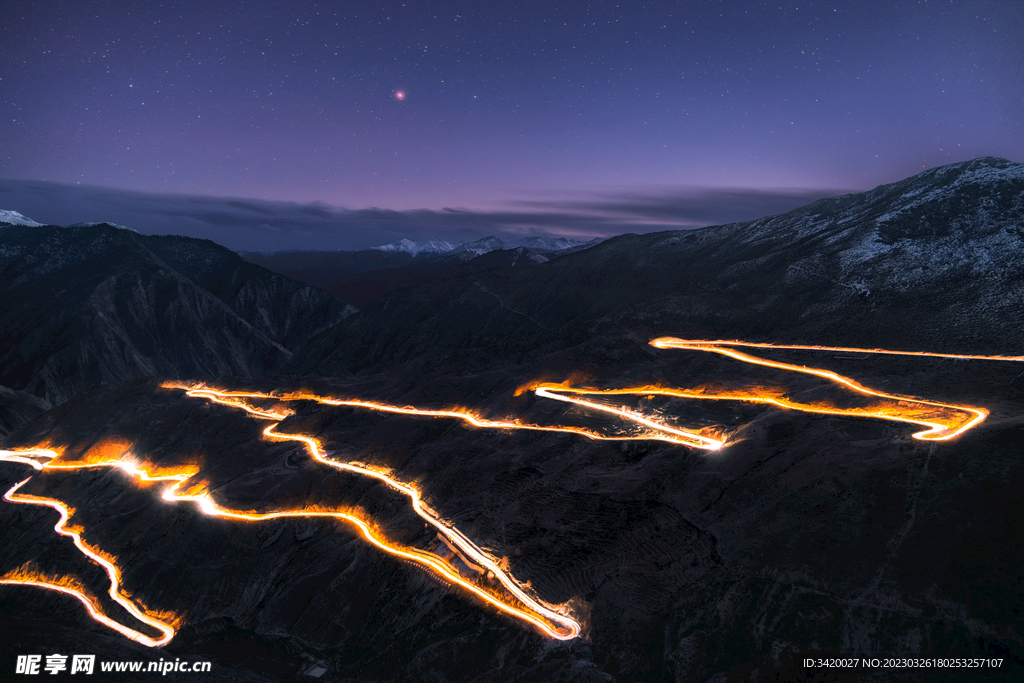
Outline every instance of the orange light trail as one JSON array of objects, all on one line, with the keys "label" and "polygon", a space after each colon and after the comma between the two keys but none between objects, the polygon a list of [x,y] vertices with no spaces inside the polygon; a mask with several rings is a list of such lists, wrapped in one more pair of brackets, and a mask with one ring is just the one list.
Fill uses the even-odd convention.
[{"label": "orange light trail", "polygon": [[684,340],[672,337],[660,337],[651,341],[650,345],[660,348],[688,348],[708,350],[704,347],[718,346],[760,348],[786,350],[803,350],[858,353],[928,357],[970,360],[982,360],[1024,362],[1024,356],[949,354],[944,353],[891,350],[877,348],[871,349],[851,347],[836,347],[809,345],[790,345],[767,343],[744,342],[737,340]]},{"label": "orange light trail", "polygon": [[[274,432],[272,423],[263,431],[267,438],[293,440],[303,442],[317,460],[334,467],[374,477],[410,497],[417,513],[468,554],[480,560],[522,605],[516,605],[465,579],[447,563],[431,553],[397,545],[389,541],[353,511],[311,508],[261,513],[228,509],[219,505],[205,492],[184,492],[197,469],[183,468],[174,473],[155,474],[134,462],[122,460],[107,460],[64,464],[52,461],[43,464],[29,456],[57,458],[55,452],[36,449],[21,451],[0,451],[0,460],[30,464],[37,469],[61,469],[70,470],[112,466],[142,481],[173,481],[160,497],[169,502],[194,502],[203,514],[242,521],[260,521],[282,518],[330,517],[346,521],[356,526],[365,539],[381,550],[423,567],[448,582],[462,588],[507,614],[531,625],[553,638],[565,640],[577,637],[582,629],[577,621],[549,609],[527,594],[488,557],[457,530],[445,526],[422,501],[417,490],[388,476],[382,471],[348,463],[340,463],[326,458],[315,440],[308,437]],[[54,528],[58,534],[71,537],[80,551],[106,570],[111,582],[110,595],[136,618],[162,632],[164,637],[152,638],[119,623],[104,614],[94,599],[81,588],[37,574],[29,575],[22,571],[0,577],[0,583],[43,587],[73,595],[86,606],[91,616],[99,622],[142,644],[154,647],[166,644],[175,634],[175,625],[161,622],[150,613],[141,612],[120,589],[121,574],[113,559],[101,551],[86,544],[81,538],[81,530],[65,527],[74,510],[59,501],[16,493],[29,479],[25,479],[10,490],[3,498],[9,502],[45,505],[57,510],[62,517]],[[246,405],[245,410],[257,415],[263,412]]]},{"label": "orange light trail", "polygon": [[0,460],[11,462],[16,462],[29,465],[35,469],[42,470],[44,465],[35,458],[56,458],[59,454],[51,449],[35,448],[15,451],[5,450],[0,450]]},{"label": "orange light trail", "polygon": [[[4,500],[10,502],[51,507],[61,516],[53,530],[60,535],[70,537],[79,551],[105,570],[110,581],[109,596],[138,620],[163,634],[158,639],[123,625],[105,615],[92,597],[87,594],[81,586],[72,581],[55,579],[31,572],[16,570],[0,577],[1,584],[30,585],[55,590],[75,597],[83,603],[93,619],[135,641],[151,647],[159,647],[170,641],[176,633],[173,625],[164,622],[137,606],[120,588],[121,580],[120,570],[109,556],[86,543],[81,537],[82,529],[68,528],[67,523],[75,511],[60,501],[24,494],[17,494],[18,489],[32,478],[28,477],[14,486],[4,494]],[[165,618],[171,615],[159,615]]]},{"label": "orange light trail", "polygon": [[[506,613],[533,625],[550,637],[565,640],[577,637],[582,629],[577,621],[556,611],[525,592],[518,582],[500,568],[498,560],[483,551],[459,530],[445,523],[422,499],[420,492],[410,484],[398,480],[385,470],[360,463],[340,462],[327,457],[316,439],[299,434],[280,433],[275,430],[276,424],[271,424],[262,431],[267,438],[302,442],[313,459],[332,468],[374,478],[409,498],[414,512],[483,568],[489,571],[525,608],[516,607],[468,582],[432,554],[398,547],[371,535],[366,523],[343,513],[311,513],[320,516],[326,515],[343,516],[357,525],[365,537],[382,550],[427,567],[439,574],[446,580],[467,590]],[[242,409],[256,417],[278,421],[284,418],[284,414],[256,408],[239,399],[244,398],[283,400],[316,400],[324,404],[366,407],[397,413],[462,418],[477,426],[500,426],[504,428],[518,426],[518,423],[486,420],[469,412],[457,411],[419,410],[361,401],[344,401],[305,394],[282,397],[256,392],[225,392],[204,387],[195,389],[166,383],[165,387],[185,389],[188,396],[208,399],[221,404]],[[198,499],[204,512],[243,519],[261,519],[276,516],[308,516],[305,512],[267,513],[269,517],[253,516],[246,513],[222,513],[207,499]]]},{"label": "orange light trail", "polygon": [[[462,588],[507,614],[531,625],[552,638],[567,640],[578,636],[582,628],[577,621],[559,613],[530,595],[500,567],[497,560],[484,552],[458,530],[445,524],[426,504],[415,488],[390,476],[385,470],[357,463],[344,463],[328,459],[316,440],[299,434],[287,434],[275,431],[276,423],[288,414],[260,409],[243,402],[239,398],[273,399],[277,397],[253,392],[221,392],[204,388],[188,390],[188,395],[208,399],[224,405],[242,409],[255,417],[275,421],[262,432],[269,439],[298,441],[304,444],[311,457],[333,468],[372,477],[408,497],[415,512],[491,574],[516,600],[507,600],[465,579],[447,563],[431,553],[393,544],[374,530],[369,523],[350,511],[329,509],[288,510],[265,513],[233,510],[218,506],[206,492],[185,492],[190,479],[198,472],[195,468],[180,468],[174,472],[157,474],[130,460],[103,458],[80,462],[62,463],[56,452],[48,449],[30,449],[22,451],[0,451],[0,460],[28,464],[38,470],[57,469],[70,470],[113,466],[143,482],[174,481],[161,496],[168,502],[194,502],[204,514],[242,521],[258,521],[294,517],[333,517],[354,524],[368,541],[379,549],[425,568],[449,583]],[[111,595],[117,599],[120,574],[114,562],[99,551],[85,546],[79,535],[62,531],[64,520],[74,512],[58,501],[32,497],[8,495],[4,498],[10,502],[46,504],[61,512],[62,520],[55,529],[63,535],[72,535],[80,551],[105,568],[111,578]],[[116,630],[139,642],[152,646],[164,645],[174,635],[174,629],[166,624],[165,639],[149,639],[118,623]],[[117,623],[102,614],[83,592],[76,595],[105,626]],[[31,581],[9,581],[5,582],[47,587],[65,592],[69,590],[36,578]],[[35,458],[49,458],[44,464]]]},{"label": "orange light trail", "polygon": [[533,387],[537,396],[548,398],[574,404],[618,416],[645,426],[655,431],[639,436],[621,437],[631,440],[643,439],[648,440],[661,440],[679,443],[708,450],[718,450],[724,445],[724,441],[692,431],[673,427],[646,417],[628,408],[606,405],[556,393],[560,391],[578,394],[633,394],[638,392],[631,390],[615,390],[609,391],[572,389],[559,384],[541,384]]},{"label": "orange light trail", "polygon": [[[560,639],[575,638],[579,633],[579,626],[575,621],[539,606],[530,605],[534,601],[524,594],[524,603],[529,606],[524,609],[509,603],[463,578],[447,563],[430,553],[394,544],[373,530],[369,523],[352,512],[341,510],[321,510],[314,508],[263,513],[232,510],[219,506],[206,494],[180,494],[176,491],[181,484],[175,484],[164,492],[163,499],[170,501],[194,501],[204,514],[218,517],[243,521],[260,521],[282,518],[330,517],[344,520],[356,526],[365,539],[378,548],[390,554],[422,566],[438,575],[443,579],[468,591],[501,611],[530,624],[552,637]],[[292,435],[273,433],[276,438],[291,438]],[[542,614],[544,618],[537,617],[536,613]]]},{"label": "orange light trail", "polygon": [[[180,384],[164,383],[164,387],[186,390],[190,396],[206,398],[219,404],[242,408],[254,415],[265,419],[280,420],[288,415],[279,412],[263,410],[246,404],[238,399],[249,398],[289,401],[309,400],[325,405],[360,408],[381,412],[427,417],[459,419],[479,428],[506,429],[568,433],[586,437],[593,440],[630,441],[639,439],[658,440],[705,449],[716,449],[721,447],[723,442],[695,431],[676,428],[649,418],[644,417],[625,408],[619,408],[562,397],[547,396],[612,414],[645,425],[653,430],[642,435],[610,436],[584,428],[568,426],[545,426],[513,420],[497,420],[485,418],[465,408],[445,409],[429,409],[401,406],[357,399],[340,399],[302,392],[283,394],[270,394],[257,392],[219,391],[203,387],[193,388]],[[544,385],[550,387],[561,385]]]},{"label": "orange light trail", "polygon": [[[37,587],[62,593],[75,598],[81,602],[94,620],[134,640],[148,644],[144,639],[153,640],[140,633],[124,626],[106,616],[103,612],[97,601],[78,580],[67,576],[50,576],[32,569],[27,565],[0,576],[0,584]],[[153,641],[153,645],[164,644]]]},{"label": "orange light trail", "polygon": [[[383,551],[420,566],[551,637],[565,641],[579,636],[582,625],[532,596],[487,553],[430,509],[414,486],[394,478],[387,470],[362,463],[336,461],[327,457],[316,438],[279,432],[274,429],[290,412],[252,406],[243,399],[283,401],[310,400],[325,405],[360,408],[396,414],[458,419],[477,427],[571,433],[597,440],[659,440],[714,451],[726,444],[716,429],[688,430],[669,425],[631,409],[590,401],[580,396],[655,395],[685,398],[763,403],[804,412],[883,419],[918,425],[926,428],[912,435],[917,439],[939,441],[955,438],[984,420],[989,411],[872,390],[851,379],[831,371],[764,359],[739,351],[735,347],[865,353],[977,360],[1024,361],[1024,356],[988,356],[820,346],[784,345],[721,340],[707,341],[660,337],[649,342],[655,348],[695,350],[720,354],[750,364],[813,375],[881,401],[873,406],[847,409],[790,401],[781,390],[753,389],[726,391],[707,388],[681,389],[651,385],[618,389],[577,388],[566,383],[535,383],[519,390],[532,389],[537,396],[569,403],[622,418],[645,428],[639,435],[609,436],[582,427],[534,425],[511,419],[493,421],[465,408],[441,410],[416,408],[356,399],[339,399],[306,393],[272,394],[258,392],[224,391],[165,382],[164,387],[186,390],[186,395],[245,410],[250,416],[274,422],[263,430],[265,438],[301,442],[313,459],[332,468],[374,478],[408,498],[415,513],[452,545],[498,580],[513,599],[508,599],[463,578],[452,566],[432,553],[391,543],[353,510],[316,508],[263,512],[231,510],[217,505],[198,481],[186,485],[198,472],[197,468],[149,469],[124,457],[98,458],[81,462],[62,462],[59,452],[49,449],[0,450],[0,460],[26,464],[37,470],[115,467],[142,482],[170,481],[161,498],[171,502],[194,502],[204,514],[242,521],[257,521],[295,517],[332,517],[353,524],[370,543]],[[51,506],[61,517],[54,529],[60,535],[71,537],[79,550],[108,573],[111,597],[137,619],[163,634],[156,639],[110,619],[76,581],[67,577],[50,577],[21,568],[0,577],[0,583],[43,587],[77,597],[95,620],[142,644],[159,647],[172,639],[180,619],[173,614],[155,613],[139,607],[120,588],[121,576],[113,558],[83,542],[80,529],[66,527],[74,510],[59,501],[16,493],[28,478],[11,488],[3,498],[9,502]]]},{"label": "orange light trail", "polygon": [[[950,404],[872,390],[851,379],[831,371],[768,360],[738,351],[726,345],[825,351],[861,351],[871,353],[890,353],[880,349],[858,349],[849,347],[793,346],[717,341],[702,342],[663,337],[649,342],[657,348],[678,348],[718,353],[747,363],[817,376],[881,401],[870,407],[843,408],[792,401],[779,392],[763,389],[731,391],[717,391],[703,388],[688,390],[653,385],[609,390],[574,387],[567,384],[540,383],[529,386],[537,396],[561,401],[629,420],[650,430],[638,435],[610,437],[582,428],[559,426],[548,427],[514,420],[495,420],[486,418],[465,408],[438,410],[395,405],[357,399],[337,399],[303,392],[286,394],[219,390],[168,384],[164,387],[185,389],[188,395],[243,409],[256,417],[278,421],[287,416],[281,412],[257,408],[244,402],[244,398],[282,401],[309,400],[326,405],[362,408],[382,412],[428,417],[460,419],[478,428],[519,429],[574,433],[594,439],[621,440],[662,440],[715,451],[726,443],[714,430],[695,431],[674,427],[628,408],[595,402],[579,397],[583,395],[658,395],[709,400],[732,400],[765,404],[812,413],[875,418],[918,425],[926,429],[912,435],[917,439],[939,441],[952,439],[983,421],[988,414],[986,409]],[[444,523],[424,502],[416,488],[397,480],[384,470],[357,463],[343,463],[327,458],[315,439],[301,435],[278,433],[271,424],[263,431],[266,437],[301,441],[314,459],[333,468],[373,477],[409,498],[416,513],[475,561],[493,573],[513,595],[553,621],[564,618],[542,606],[524,593],[518,583],[499,568],[497,562],[456,529]],[[891,352],[902,355],[994,360],[1024,360],[1024,357],[996,356],[971,356],[917,352]],[[543,628],[553,637],[563,637]]]},{"label": "orange light trail", "polygon": [[611,390],[626,393],[658,393],[675,396],[771,403],[780,407],[814,413],[859,417],[870,417],[919,425],[927,428],[911,435],[919,440],[941,441],[953,439],[983,421],[989,413],[987,409],[949,404],[872,390],[849,378],[832,371],[770,360],[750,355],[725,346],[729,344],[748,347],[832,351],[860,351],[868,353],[957,358],[980,360],[1024,361],[1024,357],[998,356],[958,356],[920,352],[889,351],[881,349],[858,349],[847,347],[803,346],[787,346],[738,342],[687,340],[670,337],[660,337],[649,342],[652,346],[662,349],[685,349],[717,353],[747,363],[821,377],[866,396],[883,399],[884,403],[868,408],[838,408],[817,404],[801,404],[778,396],[767,396],[753,392],[736,392],[721,394],[709,394],[652,387],[642,387],[630,390]]}]

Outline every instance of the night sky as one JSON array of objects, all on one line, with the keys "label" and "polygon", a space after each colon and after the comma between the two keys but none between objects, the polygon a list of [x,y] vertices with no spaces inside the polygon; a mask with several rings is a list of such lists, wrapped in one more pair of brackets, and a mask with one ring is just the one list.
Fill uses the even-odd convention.
[{"label": "night sky", "polygon": [[0,5],[0,204],[44,223],[107,220],[147,231],[207,236],[235,249],[362,248],[406,237],[466,240],[489,234],[541,233],[592,236],[729,222],[785,211],[819,197],[872,188],[938,165],[989,155],[1024,161],[1024,1],[846,2],[390,2],[49,2],[4,0]]}]

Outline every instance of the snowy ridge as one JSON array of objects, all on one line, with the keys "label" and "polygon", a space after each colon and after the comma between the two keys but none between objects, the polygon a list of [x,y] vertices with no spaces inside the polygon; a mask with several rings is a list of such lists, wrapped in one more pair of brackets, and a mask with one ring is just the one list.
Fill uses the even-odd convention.
[{"label": "snowy ridge", "polygon": [[13,225],[17,225],[33,227],[41,227],[43,224],[37,222],[27,217],[16,211],[10,210],[0,210],[0,223],[5,223]]},{"label": "snowy ridge", "polygon": [[535,236],[510,240],[489,236],[471,242],[455,244],[442,240],[414,241],[407,239],[371,248],[373,250],[393,253],[406,252],[413,256],[426,255],[463,255],[463,258],[473,258],[493,251],[526,248],[539,253],[559,252],[569,249],[593,246],[603,240],[599,238],[588,240],[550,236]]},{"label": "snowy ridge", "polygon": [[433,240],[418,242],[407,239],[402,239],[396,242],[371,248],[373,250],[394,253],[401,252],[405,252],[415,256],[422,254],[446,254],[456,249],[457,245],[441,240]]},{"label": "snowy ridge", "polygon": [[728,259],[720,275],[728,283],[753,279],[785,263],[784,274],[756,305],[766,309],[775,301],[795,297],[797,292],[823,288],[831,296],[821,297],[803,314],[809,319],[843,309],[855,301],[869,307],[894,297],[921,295],[928,300],[952,283],[974,283],[977,289],[968,300],[949,307],[950,320],[977,320],[980,316],[1007,321],[1019,321],[1024,307],[1024,289],[1018,274],[1024,271],[1024,164],[987,157],[924,171],[918,175],[865,192],[824,199],[782,215],[752,221],[685,232],[666,232],[655,238],[655,249],[686,249],[685,245],[719,245],[742,256]]},{"label": "snowy ridge", "polygon": [[532,249],[536,251],[549,252],[560,251],[585,245],[595,245],[602,240],[598,238],[587,241],[588,240],[561,237],[541,236],[534,236],[509,242],[510,247],[524,247]]},{"label": "snowy ridge", "polygon": [[452,253],[473,257],[481,255],[492,251],[510,249],[509,245],[499,238],[492,236],[488,236],[475,241],[459,245]]},{"label": "snowy ridge", "polygon": [[533,236],[510,240],[489,236],[476,241],[460,245],[453,253],[471,253],[478,256],[496,250],[509,250],[525,248],[543,254],[565,251],[569,249],[584,248],[598,244],[603,240],[599,238],[589,240],[562,237],[546,236]]},{"label": "snowy ridge", "polygon": [[[27,217],[16,211],[0,209],[0,223],[33,227],[42,227],[44,224],[39,223]],[[90,222],[81,222],[60,227],[73,228],[84,228],[105,225],[119,229],[130,231],[137,234],[141,234],[137,230],[121,225],[108,222],[92,221]]]}]

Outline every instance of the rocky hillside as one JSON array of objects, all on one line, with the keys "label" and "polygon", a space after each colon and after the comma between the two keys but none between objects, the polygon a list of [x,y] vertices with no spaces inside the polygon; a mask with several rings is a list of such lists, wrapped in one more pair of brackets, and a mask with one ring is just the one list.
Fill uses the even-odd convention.
[{"label": "rocky hillside", "polygon": [[[682,427],[716,425],[729,439],[721,450],[703,451],[655,440],[594,440],[570,433],[475,427],[448,417],[381,412],[304,400],[289,401],[278,433],[313,436],[330,459],[371,464],[415,484],[430,508],[494,555],[545,602],[570,604],[585,630],[576,641],[552,641],[369,544],[349,525],[326,519],[221,520],[112,470],[32,470],[22,462],[2,463],[0,485],[9,487],[33,473],[23,492],[66,500],[91,542],[119,559],[126,587],[147,606],[184,615],[180,633],[164,649],[144,649],[68,607],[65,596],[14,586],[0,589],[0,655],[91,651],[106,659],[204,658],[214,662],[216,680],[522,681],[613,682],[860,680],[877,682],[1015,680],[1024,666],[1021,628],[1024,492],[1024,375],[1021,362],[777,349],[750,352],[789,363],[831,369],[877,390],[990,410],[984,421],[955,440],[921,441],[916,426],[884,419],[783,409],[753,401],[671,399],[657,394],[598,398]],[[294,390],[428,408],[463,406],[484,416],[537,424],[574,424],[621,436],[622,421],[515,389],[532,380],[571,381],[599,386],[769,387],[802,404],[862,405],[856,394],[815,377],[746,363],[722,355],[649,346],[651,337],[666,335],[1017,355],[1024,351],[1024,165],[981,158],[758,221],[691,231],[627,236],[529,268],[495,268],[392,293],[319,333],[289,359],[284,341],[310,313],[285,314],[261,300],[227,258],[189,240],[144,238],[103,225],[76,242],[41,227],[2,244],[39,243],[1,262],[10,295],[0,303],[0,321],[21,320],[21,347],[0,338],[0,369],[21,367],[30,387],[59,387],[60,372],[183,375],[237,374],[216,382],[226,388],[281,392]],[[116,447],[162,467],[197,466],[204,490],[220,505],[244,511],[356,508],[397,541],[446,553],[403,496],[372,478],[327,468],[295,442],[262,438],[268,421],[138,378],[81,393],[54,408],[16,391],[0,391],[0,407],[21,421],[0,443],[0,449],[59,443],[75,453]],[[53,536],[53,511],[0,503],[0,542],[8,550],[2,571],[31,560],[49,572],[73,574],[102,596],[107,577]],[[803,657],[996,657],[1000,669],[807,671]]]},{"label": "rocky hillside", "polygon": [[57,404],[85,388],[145,376],[210,378],[225,375],[260,377],[286,360],[306,339],[355,312],[353,308],[327,294],[245,262],[234,253],[207,240],[178,237],[148,237],[107,223],[67,227],[0,224],[0,385],[23,390]]},{"label": "rocky hillside", "polygon": [[[505,269],[482,272],[420,288],[387,294],[362,313],[320,336],[292,361],[291,370],[322,373],[347,369],[382,368],[426,355],[444,357],[488,348],[487,357],[505,361],[528,354],[546,339],[559,346],[568,326],[579,328],[599,322],[644,334],[825,343],[840,339],[851,345],[893,344],[954,351],[1000,349],[1024,327],[1024,165],[992,157],[928,170],[916,176],[866,192],[825,199],[785,214],[744,223],[693,230],[622,236],[575,254],[525,270]],[[496,348],[506,348],[507,355],[495,355]]]},{"label": "rocky hillside", "polygon": [[6,436],[17,426],[26,422],[51,409],[52,405],[47,401],[26,392],[14,390],[7,387],[0,386],[0,437]]}]

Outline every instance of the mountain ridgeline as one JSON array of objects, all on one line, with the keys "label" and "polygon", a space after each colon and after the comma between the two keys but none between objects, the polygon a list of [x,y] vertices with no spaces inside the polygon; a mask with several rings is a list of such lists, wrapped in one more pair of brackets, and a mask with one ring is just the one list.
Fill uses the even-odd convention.
[{"label": "mountain ridgeline", "polygon": [[576,239],[534,236],[529,238],[508,241],[493,237],[487,237],[468,243],[457,245],[442,241],[414,242],[404,239],[394,243],[366,250],[325,252],[305,251],[278,252],[274,253],[240,252],[241,256],[251,262],[326,291],[360,308],[367,306],[386,292],[410,286],[422,285],[457,276],[505,266],[520,267],[541,264],[558,257],[586,249],[600,243],[600,238],[587,241]]},{"label": "mountain ridgeline", "polygon": [[146,376],[206,379],[225,376],[262,377],[281,365],[310,337],[352,314],[356,309],[327,294],[248,263],[229,250],[207,240],[170,236],[144,236],[130,230],[102,223],[68,227],[0,224],[0,385],[28,392],[53,403],[61,403],[85,388]]},{"label": "mountain ridgeline", "polygon": [[373,368],[416,359],[473,355],[476,349],[498,362],[524,357],[537,342],[564,336],[563,330],[597,325],[617,327],[637,335],[725,338],[877,346],[883,344],[951,351],[1004,349],[1024,326],[1024,165],[992,157],[937,168],[871,191],[824,199],[785,214],[742,223],[692,230],[621,236],[531,269],[496,269],[385,295],[358,315],[321,334],[291,361],[289,372],[331,373],[346,368]]},{"label": "mountain ridgeline", "polygon": [[[119,469],[31,470],[23,460],[0,463],[0,486],[11,487],[32,474],[22,493],[64,500],[92,544],[119,560],[124,588],[150,608],[184,615],[180,630],[163,649],[146,648],[94,622],[66,596],[22,586],[0,586],[0,645],[7,653],[90,652],[105,660],[207,659],[219,680],[548,681],[579,683],[762,680],[1013,680],[1024,667],[1021,627],[1024,494],[1024,369],[1019,361],[857,353],[844,349],[742,349],[779,363],[761,364],[699,349],[651,347],[656,336],[1014,356],[1024,352],[1024,164],[983,157],[760,220],[701,229],[632,235],[540,254],[536,245],[407,243],[361,252],[246,254],[246,258],[312,282],[363,282],[366,305],[358,312],[332,295],[257,266],[206,240],[145,236],[107,224],[44,227],[10,211],[0,232],[0,450],[52,443],[73,454],[121,452],[159,469],[198,468],[192,491],[229,510],[296,514],[242,522],[204,514],[193,501],[160,499],[161,485],[140,485]],[[469,581],[488,581],[416,514],[398,489],[330,463],[359,463],[414,485],[432,511],[484,548],[540,601],[565,607],[583,626],[582,638],[554,642],[422,569],[384,554],[349,524],[319,516],[325,510],[354,510],[395,542],[428,551]],[[52,574],[76,576],[111,610],[108,576],[54,536],[54,513],[0,504],[0,546],[10,549],[2,573],[31,561]],[[605,411],[585,409],[525,389],[540,380],[615,391],[595,397],[673,428],[705,430],[724,439],[721,449],[692,448],[665,440]],[[817,670],[803,667],[805,656],[984,658],[987,669]],[[281,413],[256,415],[163,385],[162,379],[211,379],[218,387],[277,395],[245,401]],[[955,439],[926,441],[914,436],[942,409],[985,417]],[[863,395],[807,369],[824,367],[886,394]],[[492,422],[475,427],[438,410],[458,406]],[[572,425],[612,439],[520,427]],[[286,396],[295,389],[354,401],[317,401]],[[909,425],[881,411],[903,411],[917,405]],[[312,458],[302,438],[315,439],[325,459]],[[788,398],[787,409],[761,401],[766,394]]]}]

